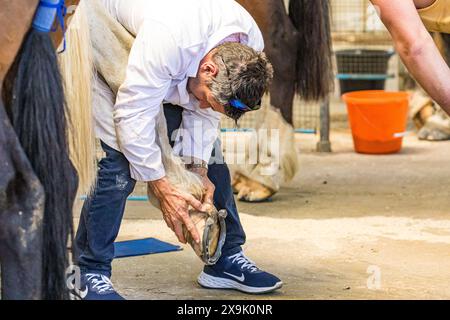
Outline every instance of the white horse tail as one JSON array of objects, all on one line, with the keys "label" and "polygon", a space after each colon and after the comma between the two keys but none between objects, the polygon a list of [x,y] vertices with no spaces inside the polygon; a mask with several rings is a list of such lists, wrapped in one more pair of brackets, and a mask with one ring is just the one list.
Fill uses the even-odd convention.
[{"label": "white horse tail", "polygon": [[59,54],[59,59],[60,67],[64,82],[66,101],[68,108],[70,123],[69,129],[70,157],[78,173],[79,179],[79,193],[89,193],[94,185],[96,177],[96,167],[95,136],[93,127],[92,104],[93,61],[89,27],[86,12],[86,5],[84,0],[81,0],[66,32],[66,49],[63,53]]}]

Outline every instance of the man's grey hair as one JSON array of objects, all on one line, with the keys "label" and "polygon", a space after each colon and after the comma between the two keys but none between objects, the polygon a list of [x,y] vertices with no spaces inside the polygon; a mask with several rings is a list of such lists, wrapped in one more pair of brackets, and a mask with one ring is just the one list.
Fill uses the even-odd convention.
[{"label": "man's grey hair", "polygon": [[[219,69],[218,74],[208,84],[214,98],[221,104],[227,106],[231,99],[238,99],[250,107],[254,107],[261,101],[262,97],[267,90],[273,78],[273,67],[263,52],[258,52],[248,46],[238,43],[229,42],[219,45],[214,53],[213,58]],[[237,121],[244,112],[230,107],[226,107],[227,115]]]}]

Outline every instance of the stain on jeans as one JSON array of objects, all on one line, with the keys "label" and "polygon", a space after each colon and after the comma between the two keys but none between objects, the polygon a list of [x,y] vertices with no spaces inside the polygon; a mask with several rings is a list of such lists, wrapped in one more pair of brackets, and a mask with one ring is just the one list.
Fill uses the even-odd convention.
[{"label": "stain on jeans", "polygon": [[119,190],[125,190],[129,182],[126,174],[119,174],[121,175],[116,175],[116,185]]}]

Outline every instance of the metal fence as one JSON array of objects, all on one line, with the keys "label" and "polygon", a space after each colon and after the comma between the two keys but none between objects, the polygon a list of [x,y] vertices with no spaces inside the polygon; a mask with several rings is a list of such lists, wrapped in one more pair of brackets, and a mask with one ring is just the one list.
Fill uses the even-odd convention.
[{"label": "metal fence", "polygon": [[371,4],[369,0],[331,0],[332,19],[331,23],[334,43],[341,42],[352,43],[357,46],[390,45],[390,37],[379,17],[377,8]]},{"label": "metal fence", "polygon": [[[319,131],[320,114],[319,116],[320,110],[319,105],[314,103],[308,103],[308,104],[301,100],[299,96],[294,97],[293,114],[293,122],[296,132],[303,133],[314,134]],[[256,128],[256,112],[251,112],[246,114],[239,120],[238,124],[240,129]],[[234,121],[224,116],[223,115],[221,122],[221,126],[223,130],[234,129],[237,127]]]},{"label": "metal fence", "polygon": [[[360,84],[362,89],[368,85],[367,89],[379,89],[384,87],[388,90],[398,90],[399,76],[399,58],[394,51],[390,35],[379,17],[380,13],[378,8],[372,5],[369,0],[331,0],[332,15],[331,22],[333,38],[333,45],[335,53],[336,71],[337,76],[335,98],[339,99],[341,93],[353,89],[357,90]],[[351,88],[347,88],[349,83],[353,83]]]}]

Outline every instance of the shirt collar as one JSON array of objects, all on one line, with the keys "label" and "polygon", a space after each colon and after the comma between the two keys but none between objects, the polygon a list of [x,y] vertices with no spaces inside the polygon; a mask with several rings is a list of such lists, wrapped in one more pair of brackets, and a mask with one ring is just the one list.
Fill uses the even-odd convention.
[{"label": "shirt collar", "polygon": [[220,29],[209,37],[208,41],[204,44],[203,44],[201,49],[198,55],[194,60],[189,66],[187,72],[187,77],[196,77],[201,60],[213,49],[220,43],[225,39],[236,33],[240,33],[241,35],[240,39],[242,44],[248,44],[248,37],[247,35],[249,31],[237,26],[229,26]]}]

